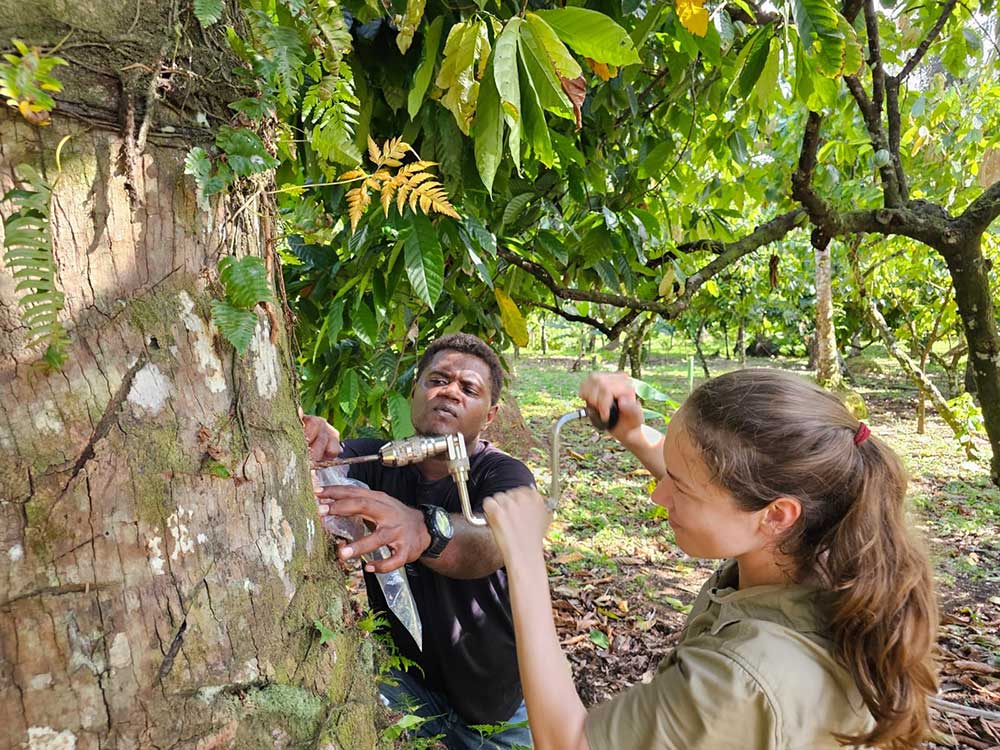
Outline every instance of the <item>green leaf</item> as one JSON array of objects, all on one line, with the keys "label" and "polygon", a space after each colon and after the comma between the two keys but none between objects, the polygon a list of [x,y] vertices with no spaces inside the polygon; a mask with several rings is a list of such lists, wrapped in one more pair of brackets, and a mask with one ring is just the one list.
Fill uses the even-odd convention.
[{"label": "green leaf", "polygon": [[769,51],[767,59],[754,90],[754,95],[760,108],[765,109],[780,91],[778,83],[779,71],[779,60],[778,43],[772,37],[769,43]]},{"label": "green leaf", "polygon": [[559,78],[546,52],[537,32],[533,29],[529,18],[521,34],[519,50],[525,69],[537,94],[542,108],[567,119],[573,119],[573,105],[561,86]]},{"label": "green leaf", "polygon": [[352,325],[352,330],[357,338],[369,346],[373,346],[378,341],[378,323],[372,308],[366,303],[362,297],[358,297],[357,301],[354,307],[351,321]]},{"label": "green leaf", "polygon": [[222,0],[194,0],[193,7],[195,15],[203,28],[208,27],[219,21],[222,15],[223,8],[223,4]]},{"label": "green leaf", "polygon": [[550,25],[537,14],[529,12],[526,16],[527,26],[529,45],[537,46],[542,54],[542,59],[547,61],[558,77],[573,80],[582,76],[582,69],[566,48]]},{"label": "green leaf", "polygon": [[236,350],[241,356],[246,353],[257,323],[257,317],[255,311],[236,307],[227,301],[215,299],[211,301],[212,320],[223,336]]},{"label": "green leaf", "polygon": [[501,113],[500,100],[492,72],[492,61],[479,89],[479,98],[473,128],[474,146],[477,168],[484,185],[491,196],[494,179],[501,160],[502,150],[503,119]]},{"label": "green leaf", "polygon": [[720,289],[718,284],[715,279],[707,279],[702,286],[712,297],[717,298],[720,296]]},{"label": "green leaf", "polygon": [[336,401],[343,415],[352,413],[356,406],[360,392],[360,385],[357,373],[353,370],[349,370],[338,382]]},{"label": "green leaf", "polygon": [[388,394],[388,409],[392,436],[394,440],[406,438],[416,433],[412,423],[409,400],[404,396],[394,391]]},{"label": "green leaf", "polygon": [[205,150],[197,146],[190,149],[185,158],[185,166],[184,173],[190,175],[194,178],[196,186],[196,196],[199,207],[204,211],[209,211],[206,189],[212,170],[212,165]]},{"label": "green leaf", "polygon": [[551,26],[561,39],[578,53],[599,62],[620,66],[624,66],[641,62],[632,40],[624,29],[609,17],[599,12],[578,7],[567,6],[559,9],[537,11],[537,15]]},{"label": "green leaf", "polygon": [[435,229],[428,218],[422,214],[413,214],[403,232],[405,270],[411,284],[418,297],[433,310],[440,295],[443,284],[444,261],[443,254]]},{"label": "green leaf", "polygon": [[593,627],[589,633],[589,637],[592,642],[600,648],[604,650],[608,650],[610,645],[607,635],[602,631]]},{"label": "green leaf", "polygon": [[523,123],[529,146],[537,159],[549,168],[555,164],[555,155],[540,99],[524,63],[524,50],[522,44],[518,50],[522,61],[519,72],[521,84]]},{"label": "green leaf", "polygon": [[319,645],[321,646],[335,639],[336,633],[325,625],[318,619],[314,621],[314,626],[319,633]]},{"label": "green leaf", "polygon": [[247,256],[238,260],[230,256],[224,256],[218,263],[218,269],[228,302],[236,308],[250,309],[260,302],[273,300],[264,260],[253,256]]},{"label": "green leaf", "polygon": [[240,176],[248,176],[275,168],[280,163],[267,150],[259,136],[251,130],[244,128],[233,128],[223,124],[216,135],[216,145],[226,154],[226,164],[233,173]]},{"label": "green leaf", "polygon": [[509,130],[509,149],[514,166],[520,173],[521,102],[518,66],[518,42],[522,19],[515,16],[508,21],[496,43],[493,55],[492,66],[493,77],[496,85],[504,120]]},{"label": "green leaf", "polygon": [[532,191],[528,191],[520,194],[511,199],[505,207],[501,223],[501,231],[517,220],[531,201],[537,195]]},{"label": "green leaf", "polygon": [[432,78],[443,26],[444,16],[439,16],[425,29],[422,53],[422,57],[414,75],[413,85],[408,96],[407,108],[411,120],[415,117],[421,106]]},{"label": "green leaf", "polygon": [[836,9],[831,0],[793,0],[793,11],[802,47],[820,74],[829,77],[835,77],[843,73],[847,62],[860,56],[860,51],[851,50],[850,45],[857,44],[856,33]]},{"label": "green leaf", "polygon": [[746,98],[749,96],[760,77],[769,57],[771,37],[769,33],[762,33],[755,36],[750,43],[752,46],[737,80],[737,89],[740,97]]}]

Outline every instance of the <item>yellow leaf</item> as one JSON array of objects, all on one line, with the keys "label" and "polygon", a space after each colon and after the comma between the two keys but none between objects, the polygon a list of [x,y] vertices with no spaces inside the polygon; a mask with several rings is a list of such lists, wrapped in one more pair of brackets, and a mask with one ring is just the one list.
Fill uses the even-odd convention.
[{"label": "yellow leaf", "polygon": [[368,176],[366,175],[368,174],[361,169],[355,169],[346,172],[339,176],[338,180],[342,181],[347,180],[353,180]]},{"label": "yellow leaf", "polygon": [[674,297],[674,283],[676,279],[676,272],[672,265],[668,265],[659,285],[658,292],[660,297],[664,298],[668,301]]},{"label": "yellow leaf", "polygon": [[494,292],[500,309],[502,326],[515,344],[522,347],[528,344],[527,323],[514,302],[500,287],[495,287]]},{"label": "yellow leaf", "polygon": [[396,185],[393,181],[388,181],[382,186],[381,195],[381,203],[385,216],[388,217],[389,210]]},{"label": "yellow leaf", "polygon": [[348,191],[346,195],[349,211],[349,216],[352,228],[352,233],[355,231],[361,217],[369,205],[371,200],[368,190],[368,179],[359,187]]},{"label": "yellow leaf", "polygon": [[377,145],[370,135],[368,137],[368,149],[369,157],[375,164],[380,165],[382,157],[381,153]]},{"label": "yellow leaf", "polygon": [[617,74],[617,67],[602,62],[598,62],[590,58],[585,58],[588,65],[595,74],[603,81],[607,81],[616,76]]},{"label": "yellow leaf", "polygon": [[707,33],[709,17],[708,12],[702,7],[705,0],[675,0],[676,10],[678,17],[685,29],[698,36],[705,37]]}]

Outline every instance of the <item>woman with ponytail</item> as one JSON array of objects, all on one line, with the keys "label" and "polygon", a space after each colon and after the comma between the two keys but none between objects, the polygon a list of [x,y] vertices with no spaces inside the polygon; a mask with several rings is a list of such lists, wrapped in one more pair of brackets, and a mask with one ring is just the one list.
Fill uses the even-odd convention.
[{"label": "woman with ponytail", "polygon": [[515,625],[519,665],[535,747],[541,750],[718,750],[723,748],[809,750],[855,746],[900,750],[918,747],[930,733],[926,699],[937,691],[935,664],[936,605],[927,554],[908,532],[904,509],[906,475],[897,456],[831,394],[792,374],[768,370],[740,370],[708,381],[694,391],[672,419],[665,436],[645,425],[631,380],[622,374],[591,374],[579,394],[605,417],[615,399],[621,415],[612,435],[636,455],[659,481],[651,499],[667,509],[678,547],[691,556],[725,560],[699,593],[677,647],[669,654],[650,683],[633,686],[609,702],[587,710],[578,697],[553,622],[541,543],[550,519],[538,494],[526,488],[489,499],[483,506],[505,559]]}]

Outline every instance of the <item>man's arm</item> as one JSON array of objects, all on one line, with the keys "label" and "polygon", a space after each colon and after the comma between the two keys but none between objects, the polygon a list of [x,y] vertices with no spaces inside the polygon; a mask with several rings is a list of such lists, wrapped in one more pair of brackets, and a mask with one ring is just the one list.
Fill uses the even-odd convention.
[{"label": "man's arm", "polygon": [[339,554],[345,559],[360,557],[386,545],[393,554],[383,560],[366,563],[366,571],[381,573],[388,572],[418,560],[427,567],[446,576],[459,579],[481,578],[490,575],[502,566],[502,558],[489,528],[470,525],[461,514],[450,514],[455,534],[438,559],[421,558],[431,542],[422,511],[408,506],[383,492],[358,487],[334,485],[323,488],[317,495],[320,499],[319,515],[331,514],[345,516],[360,515],[376,527],[369,535],[340,548]]},{"label": "man's arm", "polygon": [[[451,578],[462,579],[482,578],[491,575],[504,565],[502,556],[493,536],[488,527],[470,525],[461,513],[449,514],[454,530],[454,535],[438,559],[421,558],[420,562],[431,570]],[[428,534],[428,545],[431,540]]]}]

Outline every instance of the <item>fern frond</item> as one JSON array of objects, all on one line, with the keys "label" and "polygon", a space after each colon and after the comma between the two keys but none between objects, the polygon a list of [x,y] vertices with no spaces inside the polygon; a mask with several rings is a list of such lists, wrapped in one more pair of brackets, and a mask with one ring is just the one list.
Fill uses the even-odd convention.
[{"label": "fern frond", "polygon": [[381,167],[382,158],[382,154],[374,140],[369,135],[367,140],[368,144],[368,152],[370,160],[377,165]]},{"label": "fern frond", "polygon": [[42,176],[28,165],[20,165],[16,171],[22,186],[4,195],[3,202],[12,203],[16,210],[4,222],[4,263],[11,269],[15,282],[15,292],[20,294],[19,303],[23,323],[28,329],[28,347],[47,343],[44,359],[52,367],[59,367],[65,359],[65,348],[68,343],[68,337],[58,317],[66,299],[56,284],[56,272],[49,230],[49,210],[51,188]]},{"label": "fern frond", "polygon": [[405,158],[407,152],[412,150],[409,144],[403,141],[401,137],[397,137],[386,142],[383,146],[383,164],[387,166],[400,166],[403,158]]},{"label": "fern frond", "polygon": [[388,217],[389,209],[392,202],[393,195],[399,183],[394,179],[384,182],[381,191],[381,203],[385,216]]},{"label": "fern frond", "polygon": [[431,179],[412,186],[410,204],[412,210],[418,197],[421,211],[426,214],[433,211],[456,219],[460,218],[447,196],[442,186],[435,180]]},{"label": "fern frond", "polygon": [[361,217],[367,209],[370,204],[371,198],[368,191],[368,184],[369,180],[365,180],[365,182],[357,188],[347,191],[346,196],[348,207],[350,220],[353,234]]}]

